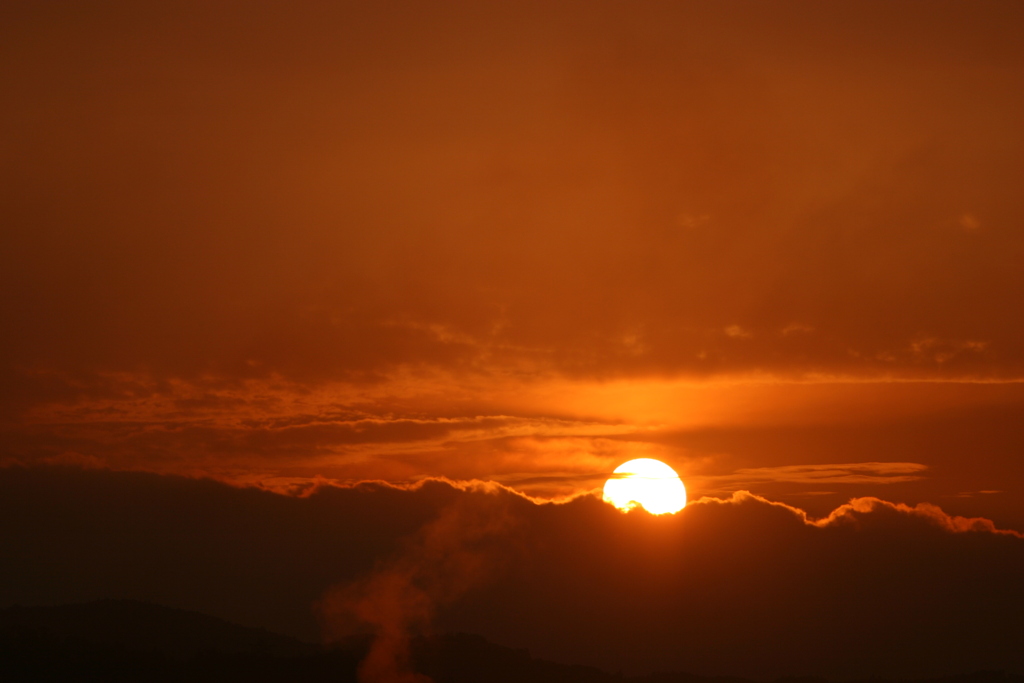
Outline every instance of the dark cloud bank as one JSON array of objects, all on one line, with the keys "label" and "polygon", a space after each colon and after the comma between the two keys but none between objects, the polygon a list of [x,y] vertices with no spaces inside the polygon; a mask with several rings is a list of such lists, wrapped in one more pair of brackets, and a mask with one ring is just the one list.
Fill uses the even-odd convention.
[{"label": "dark cloud bank", "polygon": [[1014,532],[1000,532],[984,521],[950,517],[933,507],[907,508],[867,498],[836,511],[830,519],[811,524],[796,510],[745,494],[694,503],[679,515],[657,518],[641,513],[623,514],[588,496],[566,504],[538,504],[490,484],[464,489],[437,480],[406,490],[372,482],[349,488],[323,487],[302,498],[177,477],[57,468],[0,469],[0,605],[68,602],[106,597],[132,597],[205,612],[307,638],[334,637],[369,628],[378,632],[380,666],[391,666],[406,633],[458,630],[480,634],[505,645],[529,648],[535,655],[630,672],[669,668],[703,674],[869,676],[918,676],[991,669],[1024,672],[1024,583],[1024,539]]}]

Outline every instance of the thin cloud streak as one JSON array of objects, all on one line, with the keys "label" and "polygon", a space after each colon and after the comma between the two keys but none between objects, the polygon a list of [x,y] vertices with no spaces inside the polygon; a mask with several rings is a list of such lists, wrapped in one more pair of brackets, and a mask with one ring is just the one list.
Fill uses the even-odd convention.
[{"label": "thin cloud streak", "polygon": [[923,478],[928,466],[920,463],[898,462],[866,462],[807,465],[795,465],[738,469],[734,474],[715,478],[715,481],[739,485],[743,483],[779,482],[807,484],[890,484],[917,481]]}]

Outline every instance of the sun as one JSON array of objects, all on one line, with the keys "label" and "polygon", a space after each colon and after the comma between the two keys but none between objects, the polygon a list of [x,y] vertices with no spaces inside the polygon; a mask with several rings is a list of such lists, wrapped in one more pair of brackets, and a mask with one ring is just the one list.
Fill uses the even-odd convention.
[{"label": "sun", "polygon": [[687,502],[686,489],[678,474],[668,465],[658,460],[647,458],[641,458],[628,461],[614,470],[613,476],[606,481],[603,491],[604,500],[623,510],[628,510],[639,505],[652,514],[674,513],[684,508]]}]

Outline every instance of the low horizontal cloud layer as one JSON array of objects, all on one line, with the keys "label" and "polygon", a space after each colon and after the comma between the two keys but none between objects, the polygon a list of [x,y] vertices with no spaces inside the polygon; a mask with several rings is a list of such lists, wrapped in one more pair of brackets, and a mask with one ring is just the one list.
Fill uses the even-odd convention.
[{"label": "low horizontal cloud layer", "polygon": [[[992,517],[1002,524],[1024,527],[1024,513],[1017,504],[1024,480],[1024,466],[1018,455],[1024,444],[1024,383],[887,382],[667,381],[640,378],[615,382],[582,382],[555,377],[461,376],[409,372],[369,385],[338,383],[313,386],[287,381],[165,381],[146,373],[97,376],[92,383],[50,376],[55,385],[80,391],[39,397],[35,405],[0,419],[0,463],[67,463],[214,478],[284,490],[324,479],[342,483],[373,479],[407,483],[431,476],[498,481],[534,496],[556,498],[597,488],[620,463],[639,456],[661,459],[679,471],[693,498],[728,495],[739,488],[803,506],[822,516],[854,496],[895,496],[912,503],[935,501],[959,515]],[[961,496],[965,491],[1002,491],[991,496]]]},{"label": "low horizontal cloud layer", "polygon": [[563,504],[539,504],[495,484],[460,484],[429,480],[405,489],[371,481],[350,487],[321,486],[296,497],[178,477],[65,468],[0,469],[0,600],[4,605],[129,596],[197,610],[308,637],[376,628],[398,639],[405,630],[464,630],[550,658],[631,671],[671,668],[703,673],[753,675],[907,676],[998,668],[1022,672],[1020,612],[1024,611],[1024,537],[983,520],[952,517],[933,505],[906,506],[875,499],[857,499],[822,519],[748,493],[696,501],[676,516],[653,517],[641,512],[624,514],[588,495]]}]

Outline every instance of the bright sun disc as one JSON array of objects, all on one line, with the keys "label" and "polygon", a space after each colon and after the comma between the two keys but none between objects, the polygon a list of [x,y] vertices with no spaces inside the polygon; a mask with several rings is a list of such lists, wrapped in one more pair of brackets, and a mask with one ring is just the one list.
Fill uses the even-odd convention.
[{"label": "bright sun disc", "polygon": [[678,475],[669,465],[654,459],[642,458],[628,461],[614,470],[614,476],[606,481],[603,491],[603,499],[620,509],[627,510],[639,505],[652,514],[674,513],[684,508],[687,500],[685,487]]}]

